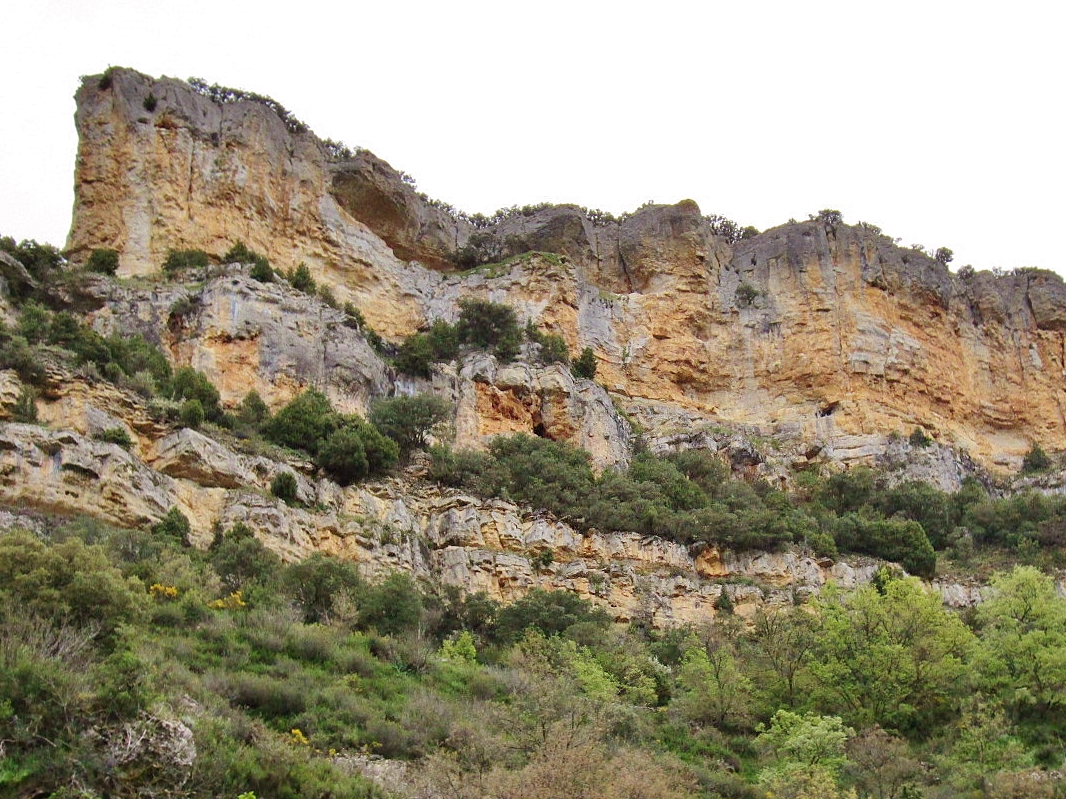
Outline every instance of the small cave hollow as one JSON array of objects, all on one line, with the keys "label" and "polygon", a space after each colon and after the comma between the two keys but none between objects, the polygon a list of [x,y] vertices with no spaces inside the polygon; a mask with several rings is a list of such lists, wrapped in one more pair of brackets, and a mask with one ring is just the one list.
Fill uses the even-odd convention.
[{"label": "small cave hollow", "polygon": [[840,400],[836,400],[826,404],[818,410],[816,415],[822,418],[831,416],[840,406]]}]

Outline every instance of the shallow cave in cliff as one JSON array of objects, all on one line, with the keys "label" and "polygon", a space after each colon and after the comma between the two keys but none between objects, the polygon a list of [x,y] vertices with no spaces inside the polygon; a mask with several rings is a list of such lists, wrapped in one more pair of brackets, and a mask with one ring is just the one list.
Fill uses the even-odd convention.
[{"label": "shallow cave in cliff", "polygon": [[841,401],[837,400],[828,403],[819,409],[817,412],[817,417],[829,417],[838,409]]}]

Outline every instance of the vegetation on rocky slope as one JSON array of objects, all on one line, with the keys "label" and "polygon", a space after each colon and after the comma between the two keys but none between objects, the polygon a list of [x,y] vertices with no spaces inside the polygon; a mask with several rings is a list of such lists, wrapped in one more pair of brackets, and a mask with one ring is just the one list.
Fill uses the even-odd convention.
[{"label": "vegetation on rocky slope", "polygon": [[[360,797],[389,791],[408,796],[501,797],[997,797],[1062,795],[1066,681],[1066,603],[1051,580],[1029,564],[996,574],[987,601],[964,615],[945,610],[937,594],[886,567],[872,585],[733,618],[731,585],[724,585],[714,625],[657,631],[638,621],[622,627],[575,595],[534,591],[510,605],[398,574],[370,583],[353,564],[322,555],[284,565],[243,523],[220,529],[204,552],[188,546],[189,522],[175,508],[150,529],[114,529],[90,520],[40,519],[34,529],[0,532],[0,796]],[[914,574],[933,576],[938,552],[960,565],[994,558],[1061,568],[1066,498],[1027,493],[997,499],[972,480],[954,495],[859,468],[835,475],[796,474],[792,491],[734,477],[728,464],[706,451],[636,454],[629,468],[594,473],[587,454],[564,443],[521,435],[493,439],[485,453],[433,448],[429,477],[446,485],[551,511],[581,529],[622,530],[733,549],[803,546],[822,554],[861,552],[901,563]],[[52,247],[3,239],[3,248],[22,259],[32,280],[11,284],[18,320],[0,333],[0,364],[17,370],[28,387],[48,388],[50,365],[69,367],[145,394],[160,425],[195,424],[299,452],[342,485],[385,473],[442,433],[448,404],[430,395],[379,400],[364,418],[339,412],[318,391],[306,391],[272,414],[255,391],[227,410],[207,376],[189,367],[174,369],[162,351],[139,336],[100,336],[74,314],[82,272],[65,269]],[[507,307],[467,301],[456,326],[438,324],[424,335],[433,345],[480,348],[565,362],[565,347],[533,327],[523,331]],[[279,500],[296,503],[296,479],[283,471],[270,487]],[[117,427],[99,435],[128,448],[133,442]]]},{"label": "vegetation on rocky slope", "polygon": [[635,624],[619,628],[574,595],[534,592],[508,607],[396,575],[370,585],[353,565],[322,556],[284,566],[241,525],[219,533],[209,551],[190,550],[173,536],[77,521],[0,535],[0,792],[16,796],[239,796],[370,796],[379,792],[358,774],[368,754],[394,761],[390,787],[405,795],[734,797],[801,796],[1053,796],[1061,784],[1039,767],[1061,765],[1066,652],[1066,605],[1049,578],[1026,566],[994,578],[998,594],[964,620],[916,581],[883,573],[877,583],[847,595],[829,591],[809,606],[766,608],[745,625],[727,615],[712,627],[656,631]]}]

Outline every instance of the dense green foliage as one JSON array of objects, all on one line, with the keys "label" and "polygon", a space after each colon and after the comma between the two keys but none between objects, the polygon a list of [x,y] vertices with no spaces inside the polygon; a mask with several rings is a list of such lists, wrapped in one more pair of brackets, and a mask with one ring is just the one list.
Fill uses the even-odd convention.
[{"label": "dense green foliage", "polygon": [[[399,574],[368,582],[352,563],[320,555],[286,566],[242,523],[219,533],[207,552],[184,547],[176,510],[152,534],[75,521],[45,534],[0,533],[0,740],[0,791],[12,795],[67,795],[74,784],[83,796],[134,796],[165,787],[168,796],[372,796],[376,791],[337,765],[347,755],[366,751],[410,762],[409,775],[436,794],[462,784],[462,797],[559,797],[582,796],[701,797],[879,797],[1052,797],[1062,783],[1039,766],[1058,767],[1066,750],[1066,605],[1051,579],[1028,567],[995,577],[997,592],[965,622],[916,581],[891,578],[848,593],[828,590],[808,607],[766,607],[743,626],[721,615],[714,626],[655,632],[637,623],[620,627],[574,594],[533,591],[504,608],[486,597],[425,585]],[[195,759],[184,756],[183,739],[195,744]]]},{"label": "dense green foliage", "polygon": [[281,471],[271,480],[271,494],[290,505],[296,501],[298,487],[295,475],[291,472],[287,471]]},{"label": "dense green foliage", "polygon": [[312,276],[306,263],[301,262],[293,269],[285,273],[285,277],[292,287],[297,290],[309,294],[314,295],[316,291],[316,283]]},{"label": "dense green foliage", "polygon": [[162,266],[164,272],[171,276],[175,276],[188,269],[201,269],[210,265],[211,261],[210,257],[206,252],[197,249],[177,250],[168,250],[167,255]]},{"label": "dense green foliage", "polygon": [[397,464],[400,458],[425,445],[426,436],[447,416],[448,404],[434,397],[398,398],[380,401],[372,411],[369,422],[357,416],[337,413],[323,393],[311,390],[299,395],[262,424],[263,434],[271,441],[282,446],[305,451],[332,478],[343,485],[386,472]]},{"label": "dense green foliage", "polygon": [[597,362],[593,350],[589,347],[585,347],[577,358],[573,362],[572,369],[574,376],[583,379],[594,379],[597,368]]},{"label": "dense green foliage", "polygon": [[101,248],[103,249],[93,249],[86,263],[86,268],[91,271],[109,275],[115,275],[119,264],[119,253],[113,249]]},{"label": "dense green foliage", "polygon": [[1019,552],[1042,551],[1054,558],[1044,547],[1066,544],[1066,499],[1029,492],[993,501],[976,482],[968,482],[958,494],[949,495],[921,482],[906,483],[891,487],[871,469],[858,468],[824,479],[806,480],[805,489],[789,495],[767,484],[734,479],[727,465],[707,451],[688,451],[662,458],[639,452],[628,470],[607,470],[595,477],[586,454],[564,443],[523,435],[495,439],[484,453],[455,452],[445,447],[433,448],[432,477],[443,484],[550,510],[581,529],[621,530],[665,537],[687,544],[704,542],[736,549],[773,549],[789,543],[805,544],[820,554],[835,555],[838,551],[866,554],[900,563],[910,573],[928,577],[934,574],[938,550],[951,549],[954,557],[966,557],[965,542]]},{"label": "dense green foliage", "polygon": [[407,458],[414,451],[426,448],[429,436],[440,434],[440,429],[451,413],[451,405],[442,398],[431,395],[418,395],[409,397],[404,396],[379,400],[373,406],[369,415],[369,421],[382,433],[397,443],[401,457]]},{"label": "dense green foliage", "polygon": [[567,359],[565,344],[559,337],[541,333],[532,328],[527,328],[528,334],[524,332],[513,309],[506,305],[478,299],[467,298],[459,301],[460,313],[457,323],[453,326],[442,320],[435,320],[427,332],[413,334],[402,343],[395,361],[398,368],[405,373],[429,377],[432,363],[455,358],[463,345],[492,352],[500,360],[506,362],[513,360],[518,354],[524,338],[528,337],[539,345],[538,349],[546,363]]}]

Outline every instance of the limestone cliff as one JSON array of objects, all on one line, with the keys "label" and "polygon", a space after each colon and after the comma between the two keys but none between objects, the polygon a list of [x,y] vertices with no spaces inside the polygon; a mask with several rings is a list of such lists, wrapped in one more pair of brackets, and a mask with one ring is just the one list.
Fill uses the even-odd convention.
[{"label": "limestone cliff", "polygon": [[[522,316],[564,336],[573,351],[590,345],[599,359],[599,379],[652,436],[666,437],[729,424],[780,440],[816,460],[870,460],[885,451],[889,434],[920,426],[938,440],[993,466],[1014,468],[1034,440],[1050,450],[1066,449],[1066,286],[1053,274],[1035,270],[959,277],[922,253],[898,247],[874,229],[813,221],[785,225],[733,244],[715,235],[694,202],[646,207],[618,222],[591,219],[575,206],[527,209],[475,227],[471,221],[421,197],[388,165],[364,151],[338,162],[312,133],[287,125],[270,107],[251,100],[219,104],[183,82],[119,69],[86,79],[77,94],[79,145],[74,216],[68,249],[76,261],[95,247],[114,247],[121,252],[120,275],[156,273],[169,248],[201,248],[219,257],[239,238],[284,269],[302,261],[344,301],[353,300],[376,330],[393,342],[437,317],[455,319],[458,298],[475,295],[513,304]],[[176,354],[236,386],[257,374],[263,393],[281,398],[292,388],[282,352],[272,364],[254,363],[246,337],[216,308],[196,346]],[[535,429],[546,406],[543,392],[507,417],[513,398],[477,393],[473,404],[489,413],[488,420],[461,422],[469,429],[491,430],[494,416],[511,419],[509,429]],[[324,361],[318,367],[338,400],[359,408],[379,387],[380,371],[337,377]],[[505,263],[460,273],[454,263],[473,249]],[[681,417],[683,429],[648,424]],[[521,255],[532,251],[555,253],[555,258]],[[214,350],[227,335],[226,352]]]},{"label": "limestone cliff", "polygon": [[[617,620],[641,619],[657,626],[705,623],[714,617],[719,597],[726,591],[739,614],[748,615],[767,603],[786,603],[819,591],[826,582],[849,588],[870,581],[878,565],[869,559],[835,563],[799,552],[733,554],[712,549],[689,551],[680,545],[627,533],[580,533],[555,517],[496,500],[483,500],[426,484],[413,474],[344,489],[327,480],[312,480],[294,470],[293,465],[239,453],[199,433],[180,429],[144,443],[144,457],[70,431],[55,432],[33,425],[0,423],[0,503],[20,510],[0,517],[0,527],[39,527],[34,514],[90,515],[121,527],[145,526],[155,523],[173,506],[190,517],[193,543],[206,548],[216,526],[248,525],[263,543],[289,561],[321,550],[356,562],[369,577],[399,568],[430,584],[452,585],[510,602],[534,588],[569,590],[607,608]],[[299,506],[289,506],[264,491],[280,469],[297,475]],[[946,598],[969,604],[974,597],[951,585],[941,588]]]}]

